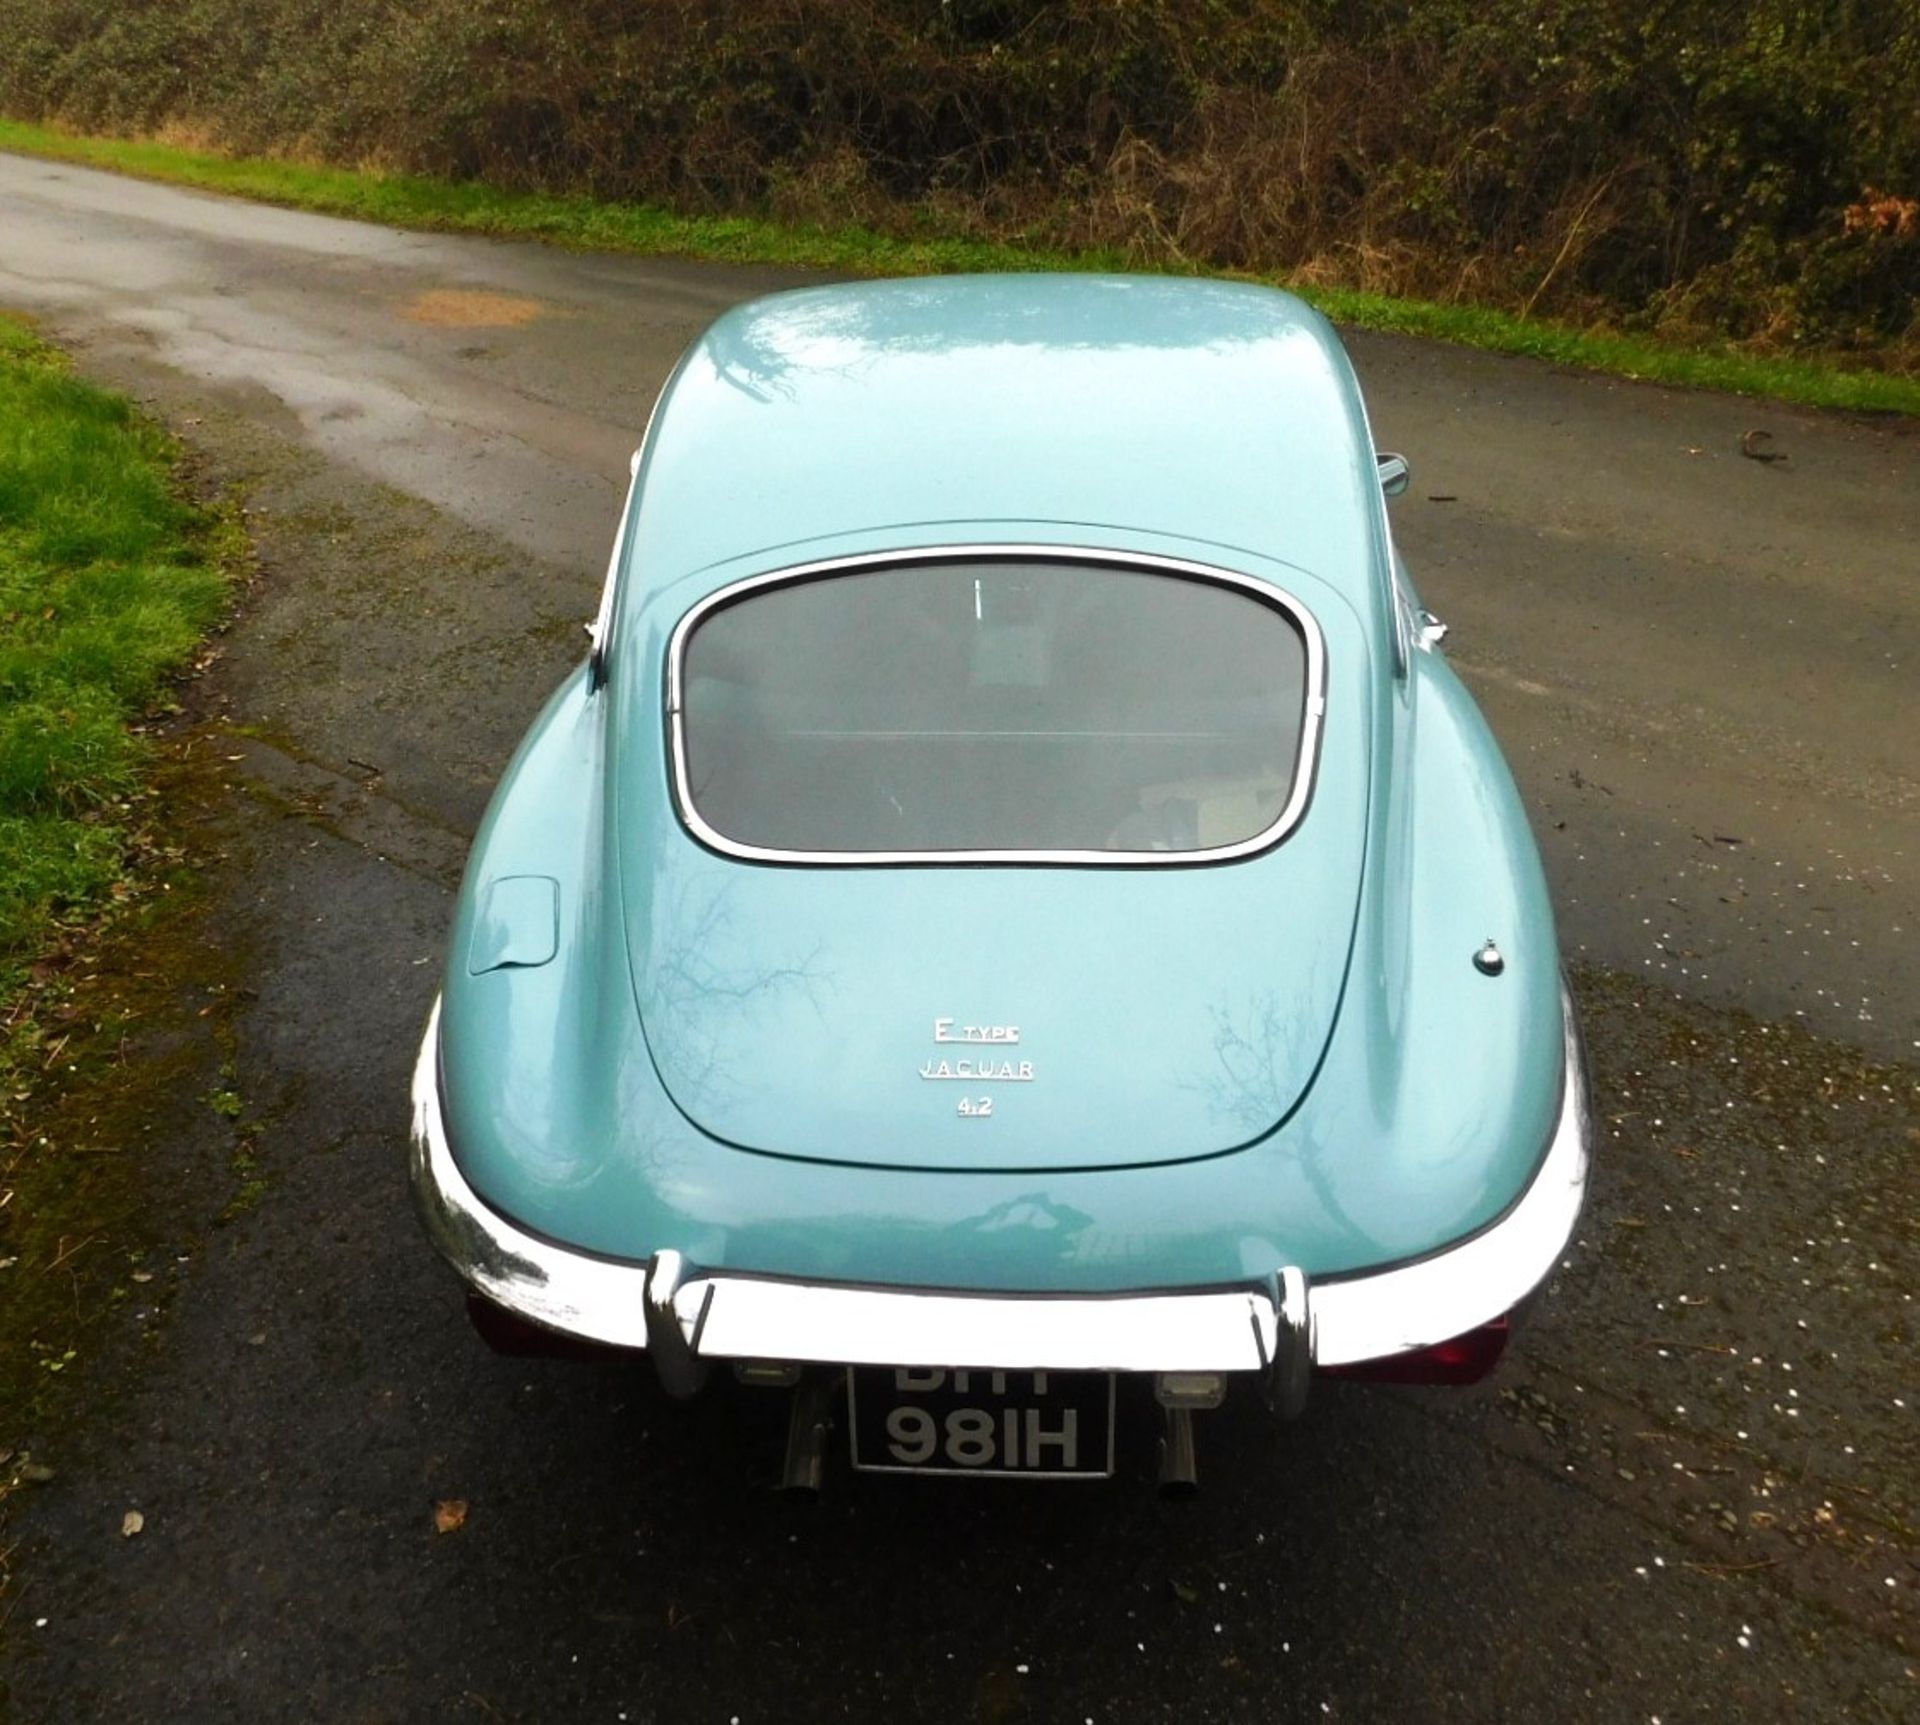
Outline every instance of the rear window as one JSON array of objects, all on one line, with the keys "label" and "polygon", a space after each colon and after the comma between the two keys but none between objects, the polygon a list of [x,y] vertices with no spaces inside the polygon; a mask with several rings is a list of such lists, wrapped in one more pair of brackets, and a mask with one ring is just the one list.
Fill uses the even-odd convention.
[{"label": "rear window", "polygon": [[1297,813],[1317,656],[1288,601],[1264,586],[1136,567],[976,558],[817,575],[721,598],[681,631],[675,763],[683,808],[697,832],[724,850],[831,861],[882,857],[1063,856],[1096,861],[1231,854],[1272,840]]}]

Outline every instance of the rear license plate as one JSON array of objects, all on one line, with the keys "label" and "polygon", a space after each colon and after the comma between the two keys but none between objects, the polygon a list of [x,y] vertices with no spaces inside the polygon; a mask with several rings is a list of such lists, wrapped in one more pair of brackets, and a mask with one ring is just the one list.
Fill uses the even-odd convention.
[{"label": "rear license plate", "polygon": [[848,1385],[852,1463],[865,1471],[1100,1478],[1113,1472],[1115,1378],[1108,1373],[866,1368],[849,1368]]}]

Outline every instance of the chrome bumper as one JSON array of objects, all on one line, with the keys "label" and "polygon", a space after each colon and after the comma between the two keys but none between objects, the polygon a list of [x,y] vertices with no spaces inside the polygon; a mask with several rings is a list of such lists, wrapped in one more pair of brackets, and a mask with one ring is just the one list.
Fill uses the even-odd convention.
[{"label": "chrome bumper", "polygon": [[1583,1054],[1570,1002],[1566,1006],[1566,1078],[1560,1116],[1542,1164],[1521,1199],[1496,1222],[1453,1247],[1399,1267],[1308,1283],[1299,1269],[1282,1270],[1266,1283],[1181,1292],[1061,1296],[936,1292],[801,1282],[702,1270],[667,1248],[645,1263],[613,1261],[565,1249],[521,1232],[478,1198],[453,1162],[442,1120],[437,1067],[439,1004],[435,1002],[414,1074],[411,1185],[426,1233],[472,1289],[523,1319],[575,1338],[650,1352],[668,1390],[690,1395],[714,1360],[1142,1372],[1261,1373],[1282,1412],[1298,1412],[1312,1370],[1391,1357],[1456,1337],[1509,1312],[1549,1276],[1570,1238],[1585,1196],[1592,1123]]}]

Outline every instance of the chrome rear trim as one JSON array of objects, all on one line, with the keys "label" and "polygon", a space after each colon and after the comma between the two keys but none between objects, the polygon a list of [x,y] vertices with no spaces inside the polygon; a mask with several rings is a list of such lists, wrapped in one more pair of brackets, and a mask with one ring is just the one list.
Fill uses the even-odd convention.
[{"label": "chrome rear trim", "polygon": [[1584,1201],[1590,1161],[1592,1117],[1583,1046],[1571,1000],[1563,990],[1565,1075],[1558,1123],[1541,1164],[1520,1201],[1493,1225],[1455,1246],[1403,1266],[1313,1284],[1316,1365],[1340,1366],[1389,1357],[1452,1339],[1510,1312],[1549,1277],[1570,1241]]},{"label": "chrome rear trim", "polygon": [[518,1230],[479,1199],[453,1161],[444,1127],[438,1085],[439,1002],[436,998],[415,1070],[412,1087],[411,1186],[417,1212],[431,1241],[473,1290],[510,1312],[556,1332],[615,1347],[643,1349],[647,1341],[645,1286],[647,1268],[567,1251]]},{"label": "chrome rear trim", "polygon": [[700,1270],[669,1248],[645,1263],[611,1261],[564,1249],[519,1230],[480,1200],[454,1163],[443,1126],[438,1083],[438,1001],[428,1022],[413,1082],[412,1189],[427,1234],[469,1285],[492,1302],[536,1324],[596,1343],[652,1351],[669,1389],[689,1394],[715,1359],[1019,1369],[1262,1373],[1279,1412],[1298,1413],[1311,1365],[1336,1366],[1383,1358],[1447,1340],[1511,1311],[1551,1274],[1572,1235],[1585,1193],[1592,1129],[1583,1053],[1570,1001],[1564,1002],[1566,1073],[1559,1119],[1543,1162],[1520,1201],[1501,1220],[1464,1242],[1412,1264],[1313,1284],[1294,1267],[1280,1271],[1265,1285],[1076,1296],[943,1292],[813,1283]]},{"label": "chrome rear trim", "polygon": [[704,1304],[697,1345],[702,1357],[791,1359],[800,1362],[1044,1370],[1257,1372],[1274,1357],[1278,1328],[1276,1308],[1265,1292],[1247,1289],[1174,1294],[1061,1297],[933,1293],[800,1283],[720,1275],[690,1281],[677,1300],[683,1329],[692,1339]]}]

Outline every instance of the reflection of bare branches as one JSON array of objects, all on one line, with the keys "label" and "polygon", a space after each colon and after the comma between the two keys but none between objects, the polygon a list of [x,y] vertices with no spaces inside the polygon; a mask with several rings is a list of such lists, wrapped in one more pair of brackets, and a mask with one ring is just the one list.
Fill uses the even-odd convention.
[{"label": "reflection of bare branches", "polygon": [[957,347],[994,345],[1076,348],[1115,346],[1110,324],[1088,313],[1103,295],[1127,311],[1127,345],[1140,347],[1225,346],[1270,338],[1274,333],[1274,309],[1236,285],[1185,280],[1170,292],[1166,284],[1134,278],[1077,278],[1065,289],[1055,277],[986,286],[948,281],[904,281],[793,294],[719,320],[707,337],[707,349],[720,379],[757,401],[791,395],[790,373],[853,375],[883,354],[944,352]]},{"label": "reflection of bare branches", "polygon": [[1250,1131],[1261,1131],[1276,1123],[1296,1097],[1292,1087],[1283,1088],[1282,1075],[1294,1070],[1298,1025],[1273,993],[1264,992],[1251,999],[1242,1026],[1225,1007],[1212,1007],[1213,1047],[1220,1072],[1201,1075],[1183,1086],[1206,1097],[1215,1111],[1237,1121]]},{"label": "reflection of bare branches", "polygon": [[[670,888],[675,903],[653,917],[654,942],[649,981],[675,1042],[674,1087],[712,1102],[741,1087],[721,1056],[724,1045],[737,1039],[759,1014],[799,992],[824,1024],[820,995],[833,990],[833,980],[817,967],[822,951],[817,944],[805,955],[785,964],[745,961],[757,944],[733,938],[730,900],[734,884],[682,878]],[[671,942],[660,939],[662,931],[671,931]]]},{"label": "reflection of bare branches", "polygon": [[[840,305],[830,302],[805,313],[788,300],[779,315],[725,318],[709,333],[708,344],[718,379],[763,405],[777,396],[792,400],[796,392],[789,374],[794,370],[850,378],[871,366],[879,349],[860,341]],[[829,354],[841,355],[837,363],[828,363]]]},{"label": "reflection of bare branches", "polygon": [[[1302,1071],[1303,1055],[1320,1053],[1321,1027],[1284,1010],[1278,996],[1266,991],[1251,998],[1242,1026],[1225,1007],[1212,1008],[1213,1042],[1220,1073],[1203,1075],[1182,1086],[1206,1097],[1216,1111],[1240,1123],[1251,1135],[1265,1134],[1277,1126],[1303,1095],[1308,1074]],[[1332,1180],[1324,1145],[1309,1134],[1290,1147],[1282,1137],[1282,1152],[1292,1157],[1329,1218],[1351,1230],[1352,1220]],[[1310,1052],[1298,1046],[1303,1029],[1314,1035],[1315,1045]]]},{"label": "reflection of bare branches", "polygon": [[727,365],[716,367],[716,375],[720,381],[746,395],[753,400],[764,404],[770,401],[775,390],[790,397],[792,393],[790,387],[776,385],[771,378],[767,378],[767,387],[761,387],[750,380],[751,372],[746,375],[742,375],[743,368]]}]

